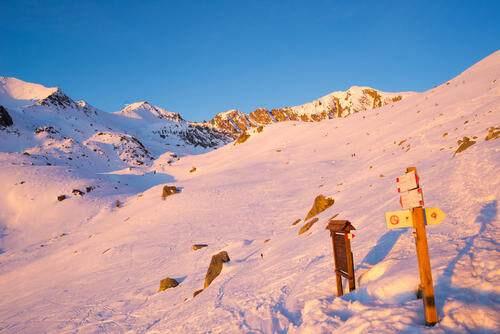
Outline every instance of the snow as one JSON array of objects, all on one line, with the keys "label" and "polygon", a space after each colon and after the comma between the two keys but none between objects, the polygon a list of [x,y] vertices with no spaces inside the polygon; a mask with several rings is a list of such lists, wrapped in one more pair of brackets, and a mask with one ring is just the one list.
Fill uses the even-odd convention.
[{"label": "snow", "polygon": [[416,93],[414,92],[400,92],[396,93],[379,91],[367,86],[352,86],[345,91],[336,91],[331,93],[311,102],[302,105],[291,107],[291,109],[299,115],[306,115],[317,114],[323,112],[329,113],[335,103],[334,98],[338,100],[342,109],[348,110],[347,113],[343,113],[342,116],[346,116],[351,113],[363,111],[372,108],[371,101],[366,94],[366,90],[375,91],[380,95],[383,104],[387,104],[391,102],[391,99],[397,97],[406,98]]},{"label": "snow", "polygon": [[30,83],[11,77],[0,77],[0,105],[3,105],[7,107],[15,107],[24,106],[32,104],[37,100],[40,100],[45,98],[57,91],[56,87],[47,88],[39,84]]},{"label": "snow", "polygon": [[137,119],[144,119],[155,120],[155,118],[163,118],[178,121],[182,119],[178,113],[171,112],[156,106],[151,105],[148,101],[140,101],[128,105],[116,114]]},{"label": "snow", "polygon": [[[499,157],[498,141],[485,139],[487,128],[498,125],[500,104],[500,55],[498,51],[455,78],[424,93],[415,93],[399,102],[375,110],[317,122],[282,122],[269,125],[260,133],[253,131],[246,142],[173,158],[171,152],[152,141],[143,140],[156,159],[152,164],[132,168],[119,162],[103,166],[99,157],[88,155],[89,165],[31,165],[35,158],[21,154],[13,144],[4,144],[5,134],[0,134],[0,328],[4,333],[65,332],[98,333],[360,333],[495,333],[500,328],[499,307],[500,280],[498,239]],[[399,208],[395,179],[409,166],[417,166],[427,206],[439,207],[448,215],[443,223],[427,228],[439,321],[432,329],[424,326],[422,301],[415,298],[418,280],[414,238],[410,229],[387,230],[383,213]],[[358,290],[336,298],[331,241],[324,225],[333,215],[350,220],[357,230],[352,243]],[[304,222],[291,226],[296,219],[304,218],[318,193],[335,198],[335,205],[319,215],[319,220],[305,235],[296,234]],[[231,259],[211,285],[193,299],[193,292],[201,288],[211,255],[226,249]],[[128,123],[109,114],[110,124],[126,134],[144,122]],[[178,287],[158,293],[159,281],[169,275],[181,282]],[[454,157],[458,140],[467,135],[477,143]],[[163,200],[160,195],[163,184],[177,185],[182,191]],[[71,195],[71,189],[95,186],[94,190],[82,196]],[[192,252],[194,243],[208,243],[208,247]],[[76,138],[83,141],[91,137],[84,129]],[[13,120],[21,122],[26,116],[19,110]],[[67,123],[84,124],[82,118],[68,119]],[[64,193],[70,197],[59,203],[55,197]],[[105,142],[114,143],[115,138],[107,135]],[[42,117],[47,125],[56,118]],[[31,140],[20,145],[32,149]]]}]

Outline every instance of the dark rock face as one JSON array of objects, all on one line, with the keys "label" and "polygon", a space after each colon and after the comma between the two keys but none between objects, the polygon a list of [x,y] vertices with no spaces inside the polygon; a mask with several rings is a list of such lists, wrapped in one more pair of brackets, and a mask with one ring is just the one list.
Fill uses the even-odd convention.
[{"label": "dark rock face", "polygon": [[13,121],[10,115],[4,107],[0,105],[0,126],[4,127],[8,127],[13,125]]},{"label": "dark rock face", "polygon": [[70,98],[66,95],[60,90],[59,89],[44,99],[41,100],[36,103],[39,105],[49,107],[54,106],[54,107],[63,109],[66,108],[78,108],[78,105]]},{"label": "dark rock face", "polygon": [[196,146],[200,146],[204,148],[213,148],[230,142],[231,138],[226,134],[214,128],[205,125],[197,124],[191,124],[187,129],[187,130],[179,132],[178,135],[187,143]]},{"label": "dark rock face", "polygon": [[221,272],[223,267],[223,263],[229,262],[231,260],[230,259],[227,252],[225,251],[221,251],[221,252],[215,255],[213,255],[208,269],[206,275],[204,284],[204,288],[207,288],[212,282]]},{"label": "dark rock face", "polygon": [[73,195],[78,196],[83,196],[85,193],[82,191],[78,189],[73,189],[72,192]]}]

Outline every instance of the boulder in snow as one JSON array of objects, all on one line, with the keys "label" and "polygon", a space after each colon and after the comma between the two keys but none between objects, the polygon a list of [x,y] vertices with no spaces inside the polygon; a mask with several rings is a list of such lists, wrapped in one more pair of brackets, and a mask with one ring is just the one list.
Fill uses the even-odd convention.
[{"label": "boulder in snow", "polygon": [[308,231],[319,219],[317,218],[313,218],[313,219],[305,223],[300,229],[298,233],[298,235],[300,235]]},{"label": "boulder in snow", "polygon": [[304,220],[306,221],[311,218],[324,211],[335,203],[333,198],[326,197],[323,195],[318,195],[315,199],[312,207],[306,216]]},{"label": "boulder in snow", "polygon": [[204,288],[207,288],[212,282],[221,272],[223,267],[223,263],[229,262],[231,260],[230,259],[227,252],[225,251],[221,251],[221,252],[215,255],[213,255],[208,269],[206,275],[204,284]]},{"label": "boulder in snow", "polygon": [[192,246],[192,250],[196,251],[197,250],[201,249],[202,248],[208,247],[208,244],[195,244]]},{"label": "boulder in snow", "polygon": [[164,291],[164,290],[175,287],[179,285],[178,281],[172,278],[168,277],[166,277],[160,281],[160,286],[158,292]]},{"label": "boulder in snow", "polygon": [[82,191],[78,189],[73,189],[72,192],[73,195],[78,196],[83,196],[85,193]]},{"label": "boulder in snow", "polygon": [[177,188],[178,187],[165,185],[162,190],[162,197],[164,201],[167,197],[176,193],[179,192]]},{"label": "boulder in snow", "polygon": [[459,146],[455,152],[454,155],[456,155],[456,154],[464,151],[477,142],[475,141],[474,141],[467,137],[463,137],[463,139],[458,141]]}]

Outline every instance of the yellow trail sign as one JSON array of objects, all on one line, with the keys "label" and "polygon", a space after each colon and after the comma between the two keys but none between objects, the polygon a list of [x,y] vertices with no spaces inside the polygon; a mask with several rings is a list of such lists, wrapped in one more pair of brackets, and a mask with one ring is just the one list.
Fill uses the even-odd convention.
[{"label": "yellow trail sign", "polygon": [[441,209],[437,208],[425,208],[426,225],[435,225],[439,224],[445,219],[446,215]]},{"label": "yellow trail sign", "polygon": [[410,210],[400,210],[402,211],[398,211],[386,212],[385,215],[387,226],[390,229],[402,228],[413,227],[413,223],[412,214]]}]

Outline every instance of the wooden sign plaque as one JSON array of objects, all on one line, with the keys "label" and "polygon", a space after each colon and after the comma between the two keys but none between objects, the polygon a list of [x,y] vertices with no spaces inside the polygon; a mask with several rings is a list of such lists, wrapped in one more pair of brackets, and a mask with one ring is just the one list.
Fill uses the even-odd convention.
[{"label": "wooden sign plaque", "polygon": [[355,280],[353,258],[353,254],[351,250],[350,239],[349,240],[350,231],[355,229],[348,220],[330,220],[326,228],[330,231],[332,241],[337,287],[337,295],[342,296],[343,294],[342,277],[346,278],[349,283],[349,291],[355,290]]}]

